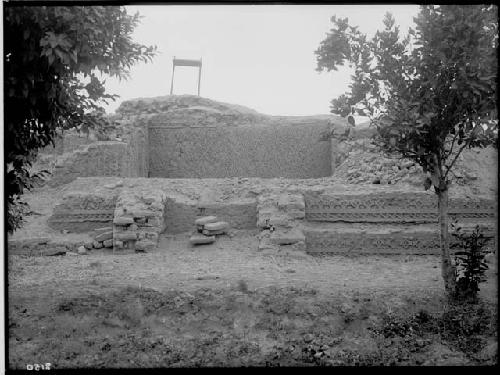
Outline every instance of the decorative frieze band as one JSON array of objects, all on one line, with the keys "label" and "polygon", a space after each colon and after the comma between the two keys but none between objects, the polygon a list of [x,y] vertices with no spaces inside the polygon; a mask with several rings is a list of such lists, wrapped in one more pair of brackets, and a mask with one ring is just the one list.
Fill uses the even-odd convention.
[{"label": "decorative frieze band", "polygon": [[[389,196],[366,195],[353,199],[341,195],[335,196],[331,195],[305,196],[305,203],[306,219],[310,221],[325,221],[334,222],[338,221],[351,222],[382,222],[415,223],[438,222],[438,215],[437,198],[429,196],[420,197],[410,194]],[[484,199],[478,200],[450,199],[449,206],[449,214],[452,219],[495,219],[496,208],[493,202]]]},{"label": "decorative frieze band", "polygon": [[430,233],[410,235],[400,235],[396,234],[392,235],[383,235],[352,233],[337,233],[305,232],[306,242],[306,248],[308,252],[352,253],[389,253],[434,254],[440,253],[440,240],[438,233]]},{"label": "decorative frieze band", "polygon": [[87,222],[105,222],[112,221],[114,214],[114,210],[73,210],[71,211],[61,211],[55,212],[53,216],[49,220],[50,222],[57,223],[64,223]]}]

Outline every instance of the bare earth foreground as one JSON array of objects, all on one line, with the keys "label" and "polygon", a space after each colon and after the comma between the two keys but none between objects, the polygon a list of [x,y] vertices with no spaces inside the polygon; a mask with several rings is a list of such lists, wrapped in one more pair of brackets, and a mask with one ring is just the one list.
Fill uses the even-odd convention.
[{"label": "bare earth foreground", "polygon": [[360,256],[308,255],[298,252],[258,252],[257,231],[239,231],[233,237],[221,236],[214,244],[197,247],[188,247],[188,235],[166,236],[161,239],[159,249],[151,253],[114,255],[105,251],[95,251],[83,256],[73,255],[46,257],[9,256],[9,363],[12,368],[26,368],[27,364],[50,363],[52,368],[102,367],[232,366],[296,365],[333,365],[496,364],[497,268],[490,269],[488,282],[482,285],[482,303],[475,307],[443,312],[443,288],[440,272],[440,259],[435,256]]}]

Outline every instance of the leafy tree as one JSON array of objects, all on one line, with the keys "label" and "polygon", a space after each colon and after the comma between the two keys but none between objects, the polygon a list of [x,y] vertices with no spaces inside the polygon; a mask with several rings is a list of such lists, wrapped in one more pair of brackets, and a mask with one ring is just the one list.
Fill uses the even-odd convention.
[{"label": "leafy tree", "polygon": [[317,69],[330,71],[347,62],[356,69],[349,92],[332,102],[332,113],[344,114],[355,105],[362,108],[377,129],[376,143],[386,151],[418,162],[428,176],[424,183],[426,190],[433,186],[438,199],[441,236],[442,270],[446,290],[450,296],[455,289],[456,271],[451,261],[449,249],[448,220],[448,191],[450,183],[448,176],[461,152],[466,148],[496,145],[498,130],[496,86],[498,31],[498,7],[490,5],[427,5],[421,7],[418,16],[414,18],[415,29],[410,29],[406,37],[402,37],[393,17],[387,13],[383,21],[385,27],[369,40],[346,20],[332,17],[333,27],[317,49]]},{"label": "leafy tree", "polygon": [[54,143],[56,130],[74,128],[83,129],[96,126],[104,121],[102,103],[116,99],[117,95],[110,95],[105,92],[103,75],[128,78],[128,69],[135,63],[150,61],[155,54],[156,48],[133,43],[131,34],[139,22],[139,14],[129,15],[124,7],[112,6],[21,6],[17,4],[4,3],[4,103],[6,183],[8,210],[7,230],[12,233],[20,224],[19,206],[24,189],[32,189],[34,182],[42,175],[30,173],[29,169],[35,159],[39,149]]}]

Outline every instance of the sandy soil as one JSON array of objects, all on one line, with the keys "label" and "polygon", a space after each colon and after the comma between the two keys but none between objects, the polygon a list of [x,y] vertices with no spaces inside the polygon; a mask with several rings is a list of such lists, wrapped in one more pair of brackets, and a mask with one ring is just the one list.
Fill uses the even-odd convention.
[{"label": "sandy soil", "polygon": [[[388,317],[412,314],[424,309],[430,313],[439,313],[443,308],[443,290],[438,256],[313,256],[291,251],[259,252],[255,232],[241,230],[233,238],[221,237],[212,245],[189,247],[187,234],[161,238],[159,250],[144,254],[114,254],[96,250],[87,255],[70,255],[54,257],[9,256],[9,326],[10,364],[17,369],[29,363],[49,362],[53,368],[76,367],[132,367],[286,365],[397,364],[477,364],[486,354],[488,362],[496,359],[489,354],[496,341],[483,334],[477,354],[467,356],[446,340],[416,335],[398,341],[371,331],[387,324]],[[482,299],[496,307],[496,270],[492,269],[481,293]]]},{"label": "sandy soil", "polygon": [[[9,287],[12,291],[33,288],[49,283],[53,291],[65,292],[74,287],[91,287],[95,283],[113,288],[123,286],[147,287],[159,290],[174,288],[182,290],[194,290],[201,287],[222,288],[235,285],[243,279],[251,289],[273,286],[280,287],[294,286],[315,288],[318,292],[327,293],[334,291],[389,291],[394,294],[440,292],[443,288],[440,272],[440,258],[435,256],[404,256],[362,255],[358,256],[310,255],[297,251],[285,250],[264,252],[258,251],[258,241],[255,231],[238,231],[234,237],[220,236],[214,244],[192,247],[188,245],[188,234],[161,237],[158,249],[151,253],[114,255],[106,250],[95,250],[85,256],[33,257],[9,256]],[[492,278],[486,289],[491,290],[490,296],[494,296],[496,283]]]}]

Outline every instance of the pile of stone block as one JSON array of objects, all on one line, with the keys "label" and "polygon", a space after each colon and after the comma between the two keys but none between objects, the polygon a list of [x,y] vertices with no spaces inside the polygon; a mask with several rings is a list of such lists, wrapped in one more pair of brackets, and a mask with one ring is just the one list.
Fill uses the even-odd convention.
[{"label": "pile of stone block", "polygon": [[114,217],[113,223],[115,230],[114,244],[116,249],[121,249],[126,248],[136,250],[136,243],[138,239],[138,232],[137,234],[138,226],[134,221],[134,217],[128,217],[123,216],[119,217]]},{"label": "pile of stone block", "polygon": [[[142,222],[141,218],[135,220],[136,217],[122,216],[120,217],[115,217],[113,222],[114,226],[114,243],[115,249],[125,249],[134,250],[137,252],[145,252],[154,249],[156,245],[150,238],[146,238],[146,233],[142,231],[140,226]],[[156,235],[155,239],[157,239],[157,233],[152,233]]]},{"label": "pile of stone block", "polygon": [[215,216],[206,216],[196,219],[195,222],[197,232],[191,236],[189,241],[191,245],[195,245],[210,244],[215,242],[216,236],[226,234],[229,228],[229,223],[222,221],[218,221],[218,218]]},{"label": "pile of stone block", "polygon": [[146,252],[154,249],[158,243],[159,235],[165,228],[165,193],[157,189],[147,189],[139,193],[134,190],[123,190],[117,201],[114,214],[113,225],[115,245],[115,249],[122,249],[124,248],[138,252]]},{"label": "pile of stone block", "polygon": [[86,254],[90,250],[94,249],[109,248],[113,247],[113,227],[104,227],[100,228],[94,230],[94,240],[86,242],[81,246],[77,250],[79,254]]}]

